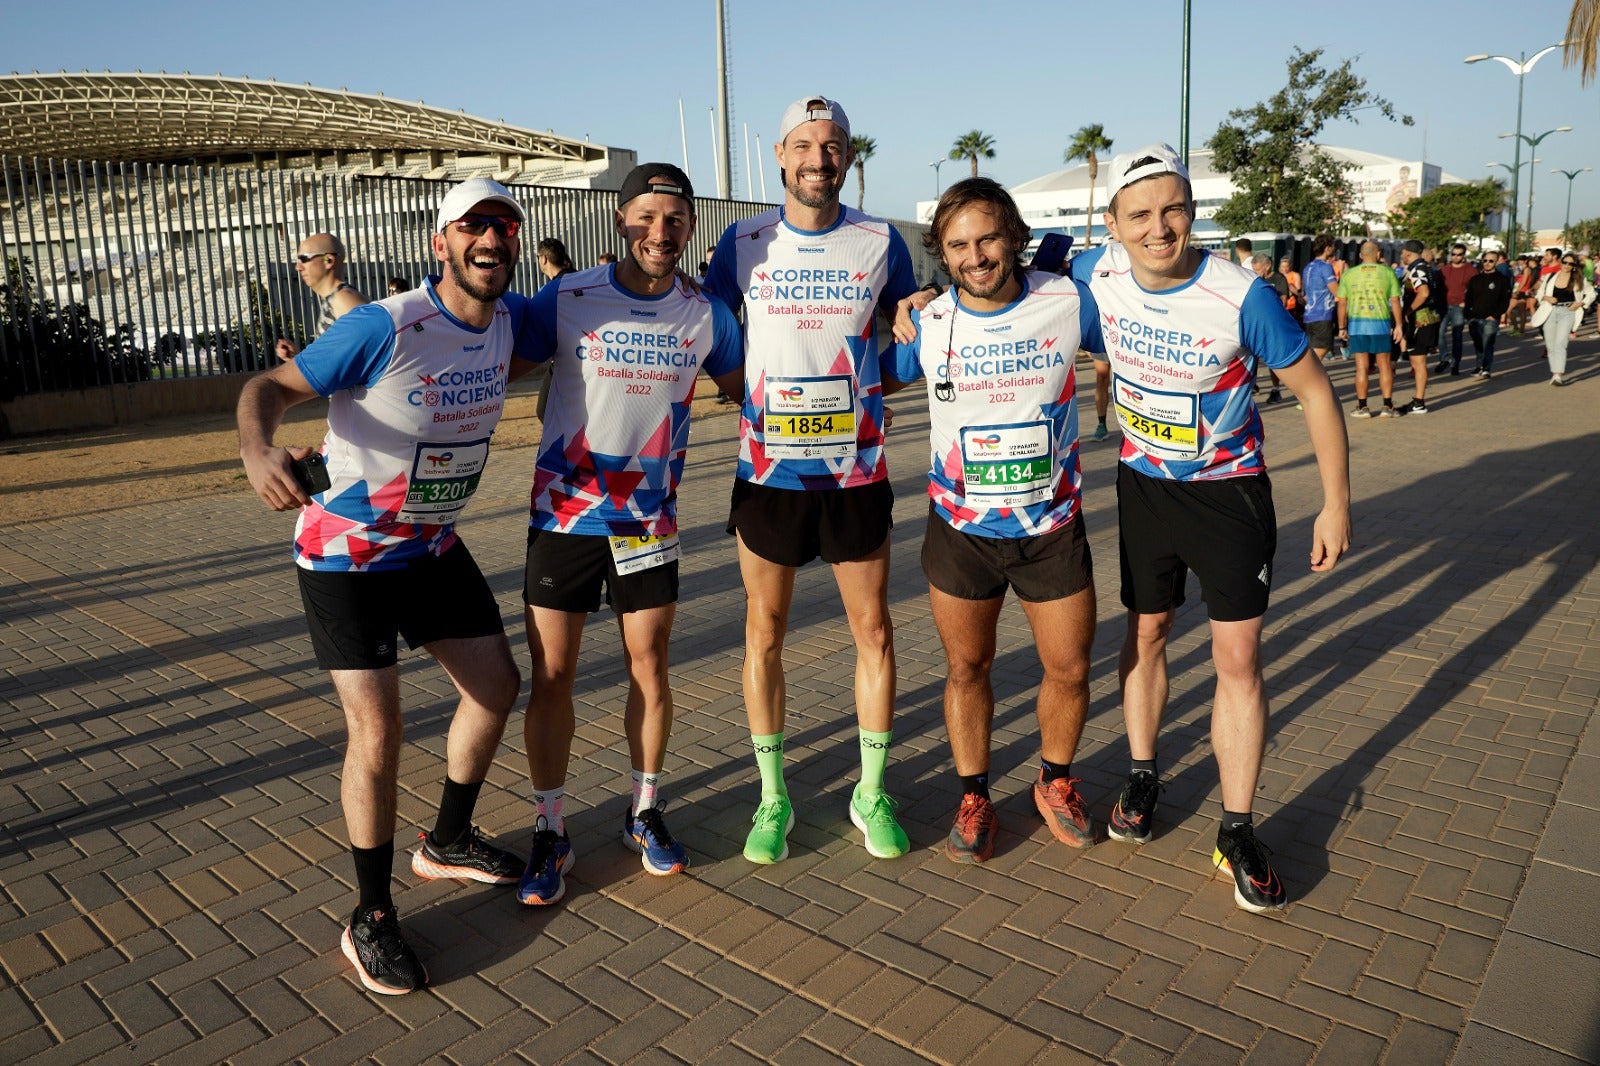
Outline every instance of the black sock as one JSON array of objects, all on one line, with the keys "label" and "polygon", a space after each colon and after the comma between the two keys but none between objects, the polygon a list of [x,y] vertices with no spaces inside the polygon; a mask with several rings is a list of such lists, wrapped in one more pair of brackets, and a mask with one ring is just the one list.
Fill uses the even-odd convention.
[{"label": "black sock", "polygon": [[1224,809],[1221,826],[1221,833],[1231,832],[1241,826],[1251,826],[1253,821],[1252,814],[1248,812],[1244,813],[1230,812]]},{"label": "black sock", "polygon": [[988,783],[988,776],[986,772],[975,775],[959,775],[964,795],[976,795],[989,800]]},{"label": "black sock", "polygon": [[352,845],[350,851],[354,862],[361,909],[392,909],[391,881],[394,855],[394,846],[392,841],[372,848],[359,848]]},{"label": "black sock", "polygon": [[434,830],[430,833],[430,843],[436,846],[447,846],[459,839],[470,823],[482,782],[467,784],[458,783],[446,777]]},{"label": "black sock", "polygon": [[1130,775],[1134,773],[1143,773],[1154,777],[1158,776],[1156,760],[1154,758],[1147,760],[1141,760],[1135,759],[1131,760]]},{"label": "black sock", "polygon": [[1053,763],[1041,758],[1041,779],[1046,783],[1062,778],[1071,777],[1071,766],[1070,762],[1063,764]]}]

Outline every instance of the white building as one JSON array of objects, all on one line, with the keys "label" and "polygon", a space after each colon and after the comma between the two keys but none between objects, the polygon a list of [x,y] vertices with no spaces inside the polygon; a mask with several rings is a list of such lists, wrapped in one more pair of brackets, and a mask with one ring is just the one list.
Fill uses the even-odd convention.
[{"label": "white building", "polygon": [[[1354,166],[1348,175],[1358,195],[1358,211],[1376,214],[1370,230],[1379,235],[1388,233],[1383,217],[1402,202],[1445,184],[1464,180],[1444,173],[1439,166],[1421,161],[1410,161],[1353,149],[1322,146],[1331,155]],[[1089,202],[1089,170],[1087,164],[1077,164],[1022,183],[1010,189],[1036,240],[1051,231],[1072,235],[1076,249],[1085,247],[1084,228]],[[1230,237],[1211,221],[1217,209],[1235,193],[1231,178],[1212,170],[1210,150],[1191,150],[1188,162],[1197,206],[1197,218],[1193,240],[1201,246],[1218,247]],[[1101,218],[1106,206],[1106,167],[1110,159],[1102,159],[1098,184],[1094,191],[1092,245],[1102,244],[1107,236]],[[917,219],[927,222],[937,201],[922,201],[917,204]],[[1351,213],[1351,233],[1366,233],[1360,213]]]}]

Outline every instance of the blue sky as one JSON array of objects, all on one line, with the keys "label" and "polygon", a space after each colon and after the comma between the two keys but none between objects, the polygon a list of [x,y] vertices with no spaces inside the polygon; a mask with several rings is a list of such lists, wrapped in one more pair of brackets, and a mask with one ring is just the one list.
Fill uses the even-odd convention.
[{"label": "blue sky", "polygon": [[[391,2],[233,4],[152,0],[67,3],[30,4],[8,13],[0,40],[0,70],[134,70],[240,75],[384,94],[639,151],[640,158],[682,162],[678,99],[686,115],[692,176],[701,191],[714,192],[709,109],[717,102],[712,0],[660,3],[423,4]],[[799,95],[824,92],[844,104],[856,132],[874,137],[879,149],[867,168],[867,210],[902,218],[935,192],[935,168],[957,135],[976,127],[994,136],[998,154],[982,171],[1011,185],[1061,167],[1061,152],[1077,127],[1100,122],[1119,149],[1179,138],[1182,0],[1149,0],[1135,4],[860,3],[819,0],[800,5],[728,0],[735,193],[745,195],[744,125],[765,154],[767,189],[779,191],[770,147],[783,106]],[[1462,64],[1468,54],[1533,52],[1563,37],[1567,0],[1542,0],[1509,8],[1492,0],[1457,0],[1358,7],[1194,0],[1190,145],[1199,149],[1229,110],[1262,100],[1281,87],[1292,47],[1324,47],[1328,61],[1351,60],[1370,86],[1417,120],[1412,128],[1389,123],[1376,114],[1330,128],[1327,142],[1412,159],[1423,156],[1465,180],[1485,177],[1487,161],[1512,162],[1511,141],[1495,139],[1515,126],[1517,80],[1501,63]],[[1534,225],[1555,228],[1563,221],[1568,182],[1551,170],[1596,166],[1573,184],[1572,218],[1600,217],[1600,83],[1584,88],[1555,52],[1527,74],[1523,130],[1529,134],[1571,124],[1539,145]],[[965,162],[948,161],[937,172],[943,185],[965,174]]]}]

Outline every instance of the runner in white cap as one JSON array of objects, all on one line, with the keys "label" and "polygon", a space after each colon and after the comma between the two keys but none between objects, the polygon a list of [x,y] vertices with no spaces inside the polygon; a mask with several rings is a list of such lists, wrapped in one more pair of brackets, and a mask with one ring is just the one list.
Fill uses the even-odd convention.
[{"label": "runner in white cap", "polygon": [[1217,679],[1211,736],[1221,778],[1224,813],[1213,861],[1233,876],[1237,904],[1256,913],[1282,909],[1289,897],[1253,834],[1252,806],[1263,755],[1268,711],[1261,661],[1261,633],[1272,582],[1277,527],[1263,451],[1264,430],[1251,390],[1256,362],[1266,363],[1301,401],[1321,477],[1325,505],[1314,521],[1309,560],[1312,570],[1330,570],[1350,544],[1348,448],[1343,419],[1324,369],[1274,291],[1251,271],[1189,245],[1195,207],[1187,170],[1169,145],[1155,144],[1116,156],[1108,169],[1107,229],[1117,241],[1074,260],[1073,275],[1088,284],[1100,308],[1102,331],[1113,374],[1113,400],[1123,431],[1118,491],[1123,603],[1130,614],[1119,668],[1132,762],[1129,781],[1108,821],[1111,837],[1140,844],[1151,839],[1157,793],[1156,740],[1168,690],[1166,646],[1190,569],[1197,575],[1210,618],[1212,655]]},{"label": "runner in white cap", "polygon": [[784,112],[775,151],[785,191],[784,205],[729,227],[717,245],[706,285],[735,309],[743,307],[746,321],[745,397],[740,428],[741,447],[727,530],[736,535],[747,604],[744,694],[761,780],[761,798],[744,851],[747,860],[774,863],[787,856],[787,836],[794,819],[782,771],[786,693],[782,655],[796,571],[819,556],[832,566],[856,647],[855,697],[863,772],[849,804],[849,815],[874,857],[897,857],[909,846],[883,782],[893,718],[895,663],[887,594],[892,497],[885,461],[875,316],[915,289],[908,249],[890,224],[840,204],[839,195],[852,160],[849,120],[840,104],[820,94],[795,100]]},{"label": "runner in white cap", "polygon": [[[300,510],[293,551],[317,664],[330,672],[346,716],[347,742],[340,792],[360,899],[340,942],[365,987],[377,993],[402,994],[427,984],[427,972],[402,937],[390,889],[396,827],[397,779],[402,731],[397,646],[423,647],[444,667],[460,693],[446,748],[446,779],[437,820],[413,854],[412,871],[422,878],[458,878],[500,885],[514,884],[523,865],[516,856],[488,842],[471,823],[472,811],[521,685],[494,596],[454,526],[481,480],[508,379],[532,365],[512,359],[523,299],[506,292],[518,259],[524,211],[502,185],[475,178],[454,187],[443,200],[430,244],[443,269],[416,289],[350,310],[294,359],[246,382],[237,408],[242,459],[253,490],[274,510]],[[273,438],[288,408],[318,396],[329,397],[328,430],[319,459],[326,481],[298,480],[291,461],[311,458],[311,449],[273,447]]]}]

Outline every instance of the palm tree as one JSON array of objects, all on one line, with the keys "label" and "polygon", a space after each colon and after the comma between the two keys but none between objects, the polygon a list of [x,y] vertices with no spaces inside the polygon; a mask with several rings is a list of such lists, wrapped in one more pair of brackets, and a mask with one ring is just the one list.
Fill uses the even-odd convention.
[{"label": "palm tree", "polygon": [[1111,151],[1112,141],[1104,135],[1103,125],[1095,124],[1082,127],[1073,135],[1073,139],[1065,150],[1063,160],[1069,163],[1079,160],[1086,160],[1089,170],[1089,197],[1087,209],[1084,248],[1092,247],[1092,233],[1094,198],[1098,175],[1098,154]]},{"label": "palm tree", "polygon": [[972,177],[978,177],[978,158],[992,159],[996,155],[993,137],[977,129],[973,129],[957,138],[948,154],[951,160],[970,159]]},{"label": "palm tree", "polygon": [[858,179],[858,210],[864,209],[865,182],[864,177],[865,163],[874,155],[876,148],[876,143],[873,138],[862,135],[852,135],[851,140],[851,148]]},{"label": "palm tree", "polygon": [[1574,0],[1565,36],[1564,66],[1579,65],[1581,75],[1581,85],[1586,86],[1595,79],[1597,62],[1597,46],[1600,42],[1600,0]]}]

